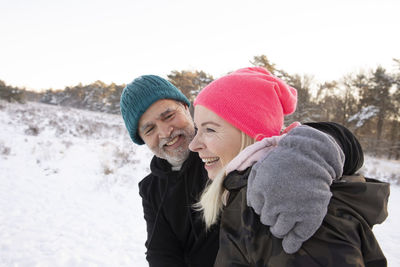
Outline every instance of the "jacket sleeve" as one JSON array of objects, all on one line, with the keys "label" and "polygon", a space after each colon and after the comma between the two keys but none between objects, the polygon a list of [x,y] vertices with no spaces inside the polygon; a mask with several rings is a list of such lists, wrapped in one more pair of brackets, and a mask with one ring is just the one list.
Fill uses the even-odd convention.
[{"label": "jacket sleeve", "polygon": [[184,256],[184,249],[171,228],[163,213],[161,202],[162,203],[165,196],[165,189],[164,193],[160,194],[160,190],[151,190],[151,186],[144,181],[143,180],[139,186],[140,195],[142,198],[142,202],[147,229],[147,239],[145,244],[147,249],[146,258],[150,267],[182,267],[186,266]]},{"label": "jacket sleeve", "polygon": [[302,243],[311,237],[320,226],[325,215],[331,195],[330,186],[333,180],[341,176],[343,167],[344,157],[342,150],[332,138],[326,134],[308,126],[299,126],[292,130],[279,142],[278,146],[263,159],[254,165],[248,179],[247,198],[248,203],[260,217],[261,222],[266,225],[271,226],[270,230],[273,235],[279,238],[283,238],[282,244],[284,249],[287,253],[294,253],[300,248]]},{"label": "jacket sleeve", "polygon": [[[380,248],[371,230],[360,222],[359,219],[347,213],[343,214],[343,211],[337,211],[340,213],[334,214],[328,213],[321,227],[311,239],[305,242],[297,255],[301,255],[293,261],[294,266],[301,266],[302,259],[300,256],[304,257],[308,257],[319,263],[322,266],[336,267],[334,266],[352,267],[356,266],[361,267],[387,267],[386,259],[381,252]],[[334,200],[330,203],[334,206],[343,204]],[[374,253],[367,253],[374,250]]]}]

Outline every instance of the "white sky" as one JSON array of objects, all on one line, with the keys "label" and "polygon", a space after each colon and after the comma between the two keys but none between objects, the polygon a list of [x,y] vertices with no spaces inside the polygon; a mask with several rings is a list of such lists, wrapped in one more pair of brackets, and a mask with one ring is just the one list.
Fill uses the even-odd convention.
[{"label": "white sky", "polygon": [[59,89],[81,83],[86,84],[99,80],[109,83],[114,82],[118,84],[128,83],[141,74],[155,74],[165,77],[173,70],[202,70],[217,77],[238,68],[250,66],[249,62],[254,56],[264,54],[280,68],[290,73],[313,74],[316,80],[322,81],[342,78],[344,74],[357,71],[361,68],[374,68],[379,64],[392,71],[394,66],[392,58],[400,58],[400,0],[275,0],[271,1],[251,0],[204,0],[200,1],[184,0],[169,1],[165,0],[111,0],[0,0],[0,79],[13,86],[24,86],[31,89]]}]

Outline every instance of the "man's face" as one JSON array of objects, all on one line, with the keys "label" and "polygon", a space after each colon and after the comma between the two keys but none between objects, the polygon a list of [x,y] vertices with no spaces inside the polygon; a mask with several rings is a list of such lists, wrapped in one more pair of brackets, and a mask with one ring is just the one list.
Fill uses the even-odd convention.
[{"label": "man's face", "polygon": [[168,99],[162,99],[152,104],[141,117],[138,124],[138,134],[157,157],[165,159],[174,166],[182,164],[187,158],[189,154],[188,146],[195,134],[194,125],[187,106],[177,101]]}]

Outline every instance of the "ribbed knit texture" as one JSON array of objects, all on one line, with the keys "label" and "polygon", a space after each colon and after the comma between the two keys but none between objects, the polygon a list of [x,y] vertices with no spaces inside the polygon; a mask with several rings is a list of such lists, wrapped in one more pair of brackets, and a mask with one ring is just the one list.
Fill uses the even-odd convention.
[{"label": "ribbed knit texture", "polygon": [[364,154],[361,146],[358,140],[351,131],[342,125],[332,122],[310,122],[305,124],[326,133],[335,138],[336,141],[343,151],[345,155],[345,160],[343,170],[343,175],[352,175],[356,173],[363,165],[364,161]]},{"label": "ribbed knit texture", "polygon": [[259,67],[242,68],[212,82],[201,91],[195,100],[194,105],[201,105],[209,109],[251,137],[260,140],[265,137],[279,135],[283,125],[284,115],[289,115],[295,111],[297,102],[297,90],[291,87],[278,78],[270,74],[266,69]]},{"label": "ribbed knit texture", "polygon": [[145,144],[138,134],[138,122],[145,111],[155,102],[162,99],[172,99],[180,101],[190,106],[190,102],[183,94],[183,93],[172,84],[166,80],[156,75],[144,75],[137,78],[126,86],[123,90],[120,100],[120,107],[121,113],[130,136],[133,142],[139,145]]}]

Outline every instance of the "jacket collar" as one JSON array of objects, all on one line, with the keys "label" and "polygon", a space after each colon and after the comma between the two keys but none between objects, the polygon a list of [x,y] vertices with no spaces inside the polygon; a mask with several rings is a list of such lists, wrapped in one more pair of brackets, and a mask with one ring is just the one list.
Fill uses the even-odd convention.
[{"label": "jacket collar", "polygon": [[230,191],[231,190],[237,190],[242,188],[247,185],[248,175],[250,174],[251,168],[252,167],[250,167],[243,171],[234,171],[229,173],[225,179],[223,183],[224,188]]},{"label": "jacket collar", "polygon": [[190,168],[191,164],[195,162],[195,161],[199,159],[199,158],[197,154],[198,153],[190,152],[188,157],[182,165],[181,169],[177,171],[172,170],[172,166],[167,160],[154,156],[150,164],[150,169],[153,174],[159,177],[166,177],[171,174],[174,174],[182,172],[186,172],[188,168]]}]

